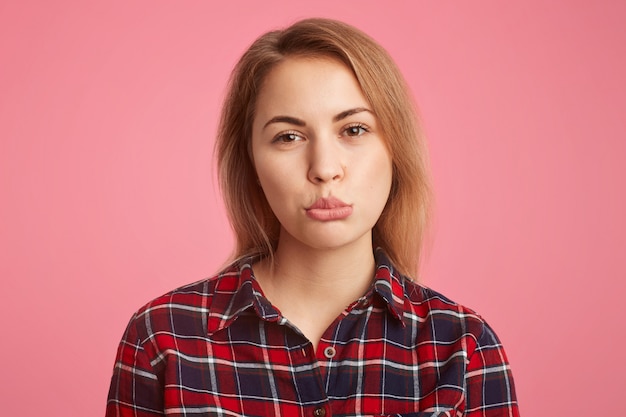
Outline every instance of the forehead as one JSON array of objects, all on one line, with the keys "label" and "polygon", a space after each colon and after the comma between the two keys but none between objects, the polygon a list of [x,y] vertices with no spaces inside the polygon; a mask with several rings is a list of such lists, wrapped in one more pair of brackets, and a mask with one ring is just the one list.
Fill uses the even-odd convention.
[{"label": "forehead", "polygon": [[309,113],[316,114],[328,112],[340,112],[352,107],[370,107],[355,76],[350,68],[338,59],[327,57],[302,57],[298,56],[286,58],[275,66],[267,75],[264,80],[257,99],[255,112],[258,117],[273,117],[277,113],[296,115],[291,113],[299,113],[302,117]]}]

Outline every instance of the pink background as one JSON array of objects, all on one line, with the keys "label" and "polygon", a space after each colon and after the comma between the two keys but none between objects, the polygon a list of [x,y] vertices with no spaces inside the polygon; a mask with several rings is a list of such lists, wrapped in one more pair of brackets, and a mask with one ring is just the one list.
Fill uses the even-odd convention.
[{"label": "pink background", "polygon": [[625,387],[624,333],[626,173],[626,1],[427,2],[399,1],[319,1],[302,4],[286,1],[249,2],[171,1],[19,1],[0,1],[0,274],[2,278],[0,402],[3,416],[102,416],[117,343],[132,312],[146,301],[174,287],[212,275],[228,255],[232,241],[215,184],[211,154],[218,110],[229,71],[244,48],[260,33],[310,15],[338,18],[360,27],[382,43],[398,61],[418,100],[428,136],[437,194],[436,237],[423,271],[423,282],[482,313],[501,335],[513,366],[524,416],[621,415]]}]

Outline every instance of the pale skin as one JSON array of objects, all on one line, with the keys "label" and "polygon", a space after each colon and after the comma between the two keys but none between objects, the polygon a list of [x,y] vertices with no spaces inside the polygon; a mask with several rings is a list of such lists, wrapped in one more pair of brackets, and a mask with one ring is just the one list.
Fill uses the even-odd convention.
[{"label": "pale skin", "polygon": [[260,184],[273,211],[282,225],[273,269],[263,260],[252,267],[264,294],[308,339],[316,349],[325,331],[347,306],[365,294],[372,283],[375,269],[372,242],[372,230],[387,201],[392,181],[392,162],[385,142],[379,131],[377,119],[350,69],[340,62],[329,58],[289,57],[272,69],[264,81],[256,105],[256,113],[252,130],[252,156]]}]

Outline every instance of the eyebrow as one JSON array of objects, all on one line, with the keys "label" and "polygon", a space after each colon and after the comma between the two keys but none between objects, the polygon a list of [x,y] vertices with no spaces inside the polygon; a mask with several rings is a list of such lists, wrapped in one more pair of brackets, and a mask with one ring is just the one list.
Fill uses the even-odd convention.
[{"label": "eyebrow", "polygon": [[264,130],[268,125],[269,125],[273,123],[286,123],[302,127],[306,126],[306,123],[302,120],[294,117],[288,116],[275,116],[266,123],[263,127]]},{"label": "eyebrow", "polygon": [[365,112],[373,113],[372,111],[366,108],[362,107],[357,107],[359,108],[355,108],[344,111],[338,114],[334,117],[333,118],[333,122],[337,122],[350,116],[358,113]]},{"label": "eyebrow", "polygon": [[[286,123],[302,127],[306,126],[306,122],[302,120],[295,117],[283,115],[272,117],[263,127],[264,130],[268,125],[275,123]],[[355,108],[343,111],[333,117],[333,122],[337,122],[346,118],[352,115],[363,112],[368,112],[373,114],[373,112],[367,108],[361,107]]]}]

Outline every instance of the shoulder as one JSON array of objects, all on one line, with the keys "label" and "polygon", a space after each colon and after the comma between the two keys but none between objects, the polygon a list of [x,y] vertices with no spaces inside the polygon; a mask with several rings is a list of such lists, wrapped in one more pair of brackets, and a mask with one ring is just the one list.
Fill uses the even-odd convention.
[{"label": "shoulder", "polygon": [[132,315],[128,327],[133,329],[139,342],[143,342],[161,335],[189,337],[201,336],[206,333],[208,316],[217,295],[233,294],[237,290],[239,283],[239,266],[232,264],[214,276],[181,286],[153,299],[142,306]]},{"label": "shoulder", "polygon": [[465,306],[430,288],[403,277],[402,281],[404,286],[405,302],[405,318],[414,326],[421,328],[423,333],[433,340],[444,343],[453,343],[461,339],[468,340],[476,349],[482,344],[500,344],[496,334],[483,317],[471,308]]}]

